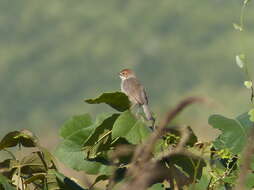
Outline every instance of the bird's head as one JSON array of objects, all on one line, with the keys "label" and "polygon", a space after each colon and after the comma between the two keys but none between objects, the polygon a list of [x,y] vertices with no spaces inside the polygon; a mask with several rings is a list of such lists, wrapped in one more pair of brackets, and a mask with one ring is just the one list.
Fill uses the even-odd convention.
[{"label": "bird's head", "polygon": [[122,80],[127,79],[133,77],[135,77],[135,73],[130,69],[123,69],[119,74],[119,75]]}]

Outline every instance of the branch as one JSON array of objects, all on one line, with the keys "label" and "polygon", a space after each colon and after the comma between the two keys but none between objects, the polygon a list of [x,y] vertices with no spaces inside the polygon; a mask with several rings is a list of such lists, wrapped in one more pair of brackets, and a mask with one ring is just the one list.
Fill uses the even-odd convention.
[{"label": "branch", "polygon": [[161,125],[152,133],[150,137],[145,144],[140,147],[137,148],[135,153],[134,156],[134,161],[137,161],[138,158],[143,157],[143,161],[147,161],[151,158],[151,154],[153,150],[157,140],[165,133],[167,125],[183,110],[188,106],[192,104],[200,102],[204,102],[204,100],[203,98],[195,97],[189,97],[180,102],[172,111],[169,111]]},{"label": "branch", "polygon": [[[167,132],[166,128],[171,121],[183,110],[188,106],[192,104],[197,103],[204,102],[204,98],[194,97],[189,97],[180,102],[175,108],[167,113],[165,118],[163,121],[151,135],[146,142],[138,146],[137,147],[134,153],[130,168],[128,169],[127,176],[132,176],[131,180],[124,185],[121,189],[124,190],[130,190],[128,189],[137,190],[135,189],[141,190],[145,190],[150,184],[151,186],[151,181],[157,181],[163,178],[164,179],[170,172],[169,168],[163,166],[158,160],[152,160],[152,155],[156,142]],[[184,132],[182,138],[178,146],[174,153],[185,150],[183,148],[187,141],[186,139],[190,136]],[[158,171],[158,168],[162,174],[159,175],[156,171]]]}]

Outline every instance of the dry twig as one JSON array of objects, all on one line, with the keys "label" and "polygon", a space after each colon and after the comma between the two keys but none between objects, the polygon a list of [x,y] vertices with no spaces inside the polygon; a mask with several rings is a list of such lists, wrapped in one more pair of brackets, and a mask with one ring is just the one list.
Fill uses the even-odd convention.
[{"label": "dry twig", "polygon": [[[203,102],[204,99],[197,97],[189,97],[180,102],[173,110],[169,111],[164,120],[151,135],[145,143],[138,146],[135,151],[131,164],[130,168],[128,169],[127,176],[131,177],[131,180],[122,186],[122,190],[130,190],[128,189],[137,190],[144,190],[148,187],[155,182],[159,182],[164,179],[168,177],[170,173],[172,173],[173,168],[169,168],[165,167],[161,164],[159,160],[152,160],[152,154],[157,140],[161,138],[166,132],[166,128],[171,121],[183,110],[188,106],[194,103]],[[189,135],[183,136],[183,137],[176,150],[174,151],[182,151],[188,139]],[[160,171],[159,173],[155,171]],[[173,153],[168,153],[171,154]]]}]

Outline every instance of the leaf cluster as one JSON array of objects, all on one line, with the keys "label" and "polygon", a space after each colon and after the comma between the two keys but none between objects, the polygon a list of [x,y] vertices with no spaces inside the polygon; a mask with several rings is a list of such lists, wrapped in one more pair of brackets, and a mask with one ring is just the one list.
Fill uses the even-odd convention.
[{"label": "leaf cluster", "polygon": [[[74,190],[97,189],[97,182],[104,181],[106,185],[103,189],[128,189],[132,188],[153,190],[184,189],[226,189],[232,189],[235,185],[241,170],[240,166],[244,159],[243,154],[244,148],[248,143],[249,134],[254,125],[249,114],[245,113],[233,119],[218,115],[211,115],[208,121],[212,127],[221,131],[215,140],[208,142],[200,142],[190,126],[171,126],[170,121],[191,101],[197,100],[197,98],[191,98],[180,102],[179,106],[172,110],[167,117],[171,119],[164,122],[164,128],[160,125],[153,130],[149,127],[149,123],[141,116],[133,114],[127,97],[121,92],[104,93],[97,98],[85,100],[88,104],[95,104],[104,103],[114,108],[116,112],[100,114],[94,119],[88,113],[74,116],[63,125],[60,129],[61,140],[55,152],[54,156],[47,150],[40,145],[39,140],[32,132],[25,130],[9,132],[0,142],[0,151],[6,151],[10,157],[0,162],[0,190],[11,190],[15,189],[26,190],[67,189]],[[55,156],[68,167],[95,176],[95,181],[87,183],[84,188],[58,171]],[[253,181],[254,177],[253,173],[249,172],[245,182],[246,189],[251,189],[254,185]],[[26,149],[31,150],[29,154],[17,159],[13,147],[22,152]],[[254,161],[251,160],[250,171],[254,170]]]},{"label": "leaf cluster", "polygon": [[[48,150],[40,146],[39,141],[36,136],[33,135],[33,133],[27,130],[22,130],[20,131],[15,131],[11,132],[4,136],[0,143],[0,151],[5,151],[9,154],[9,158],[0,161],[0,190],[55,190],[59,189],[80,190],[86,190],[80,186],[72,180],[59,172],[56,166],[55,158],[51,154]],[[8,149],[16,147],[19,149],[15,151],[23,151],[24,148],[33,149],[29,153],[18,159],[13,152]]]},{"label": "leaf cluster", "polygon": [[[102,180],[107,182],[107,186],[111,189],[128,182],[133,176],[129,176],[130,166],[134,163],[135,152],[141,144],[146,144],[148,140],[154,132],[149,128],[149,124],[140,116],[134,115],[130,109],[130,103],[127,97],[122,93],[116,91],[111,93],[105,93],[96,98],[84,101],[90,104],[95,104],[104,103],[115,109],[115,113],[98,115],[93,122],[89,114],[78,115],[73,117],[63,125],[60,130],[60,134],[63,138],[56,151],[56,156],[65,164],[78,171],[83,171],[88,174],[96,175],[97,177],[92,186]],[[198,155],[192,154],[189,152],[179,152],[168,156],[162,157],[163,153],[175,148],[180,144],[182,133],[178,127],[166,129],[165,134],[156,141],[155,148],[151,153],[155,161],[147,169],[149,173],[154,173],[146,179],[149,181],[148,187],[167,180],[170,184],[176,182],[181,186],[192,184],[202,176],[202,170],[206,164],[203,158]],[[186,128],[189,135],[185,147],[192,148],[197,141],[197,138],[189,126]]]}]

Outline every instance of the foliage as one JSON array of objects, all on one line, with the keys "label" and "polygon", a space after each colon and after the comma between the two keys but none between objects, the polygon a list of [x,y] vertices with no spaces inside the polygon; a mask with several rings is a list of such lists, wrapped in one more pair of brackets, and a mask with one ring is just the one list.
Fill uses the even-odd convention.
[{"label": "foliage", "polygon": [[249,116],[246,112],[245,114],[239,116],[235,119],[232,119],[226,118],[220,115],[214,115],[210,116],[209,120],[209,124],[213,126],[213,127],[222,131],[222,133],[213,143],[216,149],[221,149],[226,148],[230,150],[233,154],[239,154],[243,149],[246,143],[247,138],[249,133],[249,130],[253,127],[253,123],[249,120]]},{"label": "foliage", "polygon": [[[153,132],[147,127],[147,125],[142,118],[136,118],[130,110],[119,110],[119,102],[122,102],[122,107],[128,108],[129,102],[126,102],[126,96],[119,92],[117,93],[105,93],[95,99],[85,100],[89,103],[105,103],[119,111],[125,111],[120,113],[107,114],[99,115],[94,122],[91,122],[91,117],[87,114],[75,116],[60,129],[60,133],[63,139],[56,151],[56,155],[63,163],[76,170],[85,172],[89,174],[97,174],[98,176],[93,184],[95,184],[101,180],[107,180],[109,184],[112,183],[112,176],[121,174],[116,172],[126,167],[132,162],[128,157],[133,156],[132,152],[122,154],[118,147],[130,146],[134,147],[139,144],[144,143]],[[158,161],[155,167],[162,170],[169,171],[171,167],[178,176],[184,176],[188,179],[188,183],[192,183],[201,177],[203,168],[207,165],[201,157],[195,155],[182,153],[178,153],[176,154]],[[155,157],[162,151],[166,150],[168,147],[177,145],[180,142],[174,141],[169,141],[168,135],[172,134],[176,137],[180,137],[181,133],[176,129],[165,135],[166,136],[163,141],[157,145],[157,150],[161,149],[155,153]],[[192,135],[187,144],[188,147],[193,147],[195,142],[197,142],[197,138],[189,127],[188,129]],[[170,177],[170,172],[164,180],[177,180],[180,184],[179,178],[175,178],[175,175]],[[163,181],[164,177],[158,181],[154,179],[154,183]],[[68,132],[68,136],[64,135],[66,130]],[[119,183],[120,178],[114,183]],[[80,124],[83,122],[83,128]],[[118,153],[117,157],[113,156]],[[158,185],[151,188],[156,188]]]},{"label": "foliage", "polygon": [[[170,122],[190,103],[200,100],[200,98],[188,98],[178,104],[166,117],[165,121],[158,125],[152,131],[142,115],[134,115],[127,96],[120,92],[104,93],[96,98],[84,100],[89,104],[98,104],[103,103],[114,109],[113,113],[98,114],[94,120],[89,113],[74,116],[61,127],[60,132],[61,140],[53,156],[48,150],[41,146],[38,138],[29,130],[12,131],[5,135],[0,142],[0,151],[5,151],[9,157],[0,161],[0,190],[54,190],[61,189],[76,190],[95,189],[98,182],[103,181],[107,184],[103,189],[112,190],[138,189],[143,190],[196,189],[219,190],[223,189],[228,190],[239,187],[243,189],[253,189],[254,167],[252,138],[254,114],[253,109],[234,118],[230,118],[216,114],[209,117],[208,122],[214,128],[219,130],[220,134],[210,142],[200,142],[190,126],[172,126]],[[94,176],[94,182],[85,184],[83,187],[73,180],[60,173],[57,167],[55,156],[67,166],[77,171],[81,171]],[[244,72],[247,78],[243,84],[250,90],[252,106],[254,94],[253,84],[245,54],[236,54],[236,63]],[[244,10],[251,0],[243,0],[240,24],[233,23],[234,28],[239,32],[245,31],[244,20]],[[24,154],[18,157],[16,153],[25,150],[29,150],[29,154]]]},{"label": "foliage", "polygon": [[[156,132],[151,130],[141,116],[134,116],[131,110],[118,110],[119,106],[126,107],[129,103],[123,93],[118,92],[103,94],[94,100],[101,103],[106,103],[110,100],[109,106],[115,108],[116,112],[98,115],[94,121],[89,114],[75,115],[61,127],[60,132],[62,139],[56,150],[55,155],[59,160],[72,169],[97,176],[94,182],[88,186],[82,187],[74,181],[60,173],[57,169],[54,156],[49,153],[46,149],[40,146],[38,138],[27,130],[9,132],[0,142],[1,151],[8,151],[10,158],[3,160],[0,164],[0,189],[60,189],[81,190],[87,188],[93,188],[99,181],[106,181],[109,187],[115,189],[123,188],[121,186],[133,178],[128,175],[128,171],[133,163],[136,148],[143,144],[151,143],[146,141]],[[156,143],[156,146],[151,155],[154,161],[146,170],[151,173],[148,186],[150,190],[165,190],[170,188],[175,183],[179,188],[190,189],[217,189],[233,187],[239,171],[239,165],[241,161],[241,155],[246,144],[249,131],[253,124],[249,119],[249,115],[246,113],[239,116],[234,119],[230,119],[220,115],[210,115],[209,122],[211,126],[220,130],[221,134],[212,142],[199,142],[197,137],[189,126],[183,128],[168,126],[167,131]],[[21,150],[34,148],[32,152],[18,160],[9,149],[16,146]],[[250,188],[253,186],[251,173],[246,180],[246,188]],[[189,135],[181,152],[177,149],[187,134]],[[210,159],[206,158],[210,155]]]},{"label": "foliage", "polygon": [[[30,131],[27,130],[15,131],[9,133],[2,139],[0,143],[1,147],[1,151],[6,151],[9,155],[11,157],[0,162],[0,190],[10,190],[19,189],[26,190],[33,189],[54,190],[58,189],[81,190],[85,190],[81,186],[77,184],[72,180],[62,174],[58,172],[56,165],[55,158],[44,148],[40,146],[39,141]],[[17,146],[18,146],[20,152],[24,148],[33,148],[30,154],[26,155],[19,159],[10,151],[6,149]]]}]

